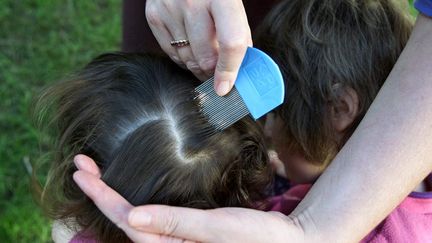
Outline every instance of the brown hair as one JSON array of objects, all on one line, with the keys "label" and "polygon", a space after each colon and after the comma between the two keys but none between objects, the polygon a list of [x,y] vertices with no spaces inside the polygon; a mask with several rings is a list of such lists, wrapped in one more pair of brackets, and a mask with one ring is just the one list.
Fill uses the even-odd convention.
[{"label": "brown hair", "polygon": [[53,219],[74,219],[86,232],[90,232],[102,242],[125,242],[129,241],[126,235],[104,216],[77,186],[72,179],[72,174],[77,170],[73,163],[73,156],[80,153],[94,158],[102,173],[102,180],[119,193],[134,205],[153,204],[162,204],[200,208],[213,208],[227,206],[252,207],[254,202],[263,198],[266,187],[270,184],[271,174],[266,150],[259,127],[249,118],[244,119],[222,132],[215,132],[200,112],[197,104],[192,95],[193,88],[199,83],[192,75],[178,67],[167,59],[148,55],[114,53],[99,56],[89,64],[74,78],[51,87],[43,94],[39,105],[44,120],[52,120],[47,127],[55,132],[55,155],[43,196],[43,202]]},{"label": "brown hair", "polygon": [[[391,70],[408,39],[412,28],[412,21],[390,0],[285,0],[272,10],[255,33],[255,45],[269,54],[278,64],[282,71],[285,83],[285,103],[277,109],[276,113],[285,123],[286,140],[291,148],[303,152],[308,160],[328,163],[331,160],[361,120]],[[342,143],[338,143],[328,117],[328,105],[337,101],[339,96],[348,86],[357,92],[359,99],[359,114]]]}]

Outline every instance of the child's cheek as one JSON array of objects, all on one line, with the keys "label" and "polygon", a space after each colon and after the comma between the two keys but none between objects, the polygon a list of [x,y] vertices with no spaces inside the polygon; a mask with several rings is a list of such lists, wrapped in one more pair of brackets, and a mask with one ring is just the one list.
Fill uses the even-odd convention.
[{"label": "child's cheek", "polygon": [[287,178],[296,183],[303,184],[309,183],[313,183],[319,176],[323,171],[322,167],[314,164],[310,161],[306,160],[305,157],[298,153],[290,153],[286,151],[279,150],[279,158],[283,163],[285,167],[285,171]]}]

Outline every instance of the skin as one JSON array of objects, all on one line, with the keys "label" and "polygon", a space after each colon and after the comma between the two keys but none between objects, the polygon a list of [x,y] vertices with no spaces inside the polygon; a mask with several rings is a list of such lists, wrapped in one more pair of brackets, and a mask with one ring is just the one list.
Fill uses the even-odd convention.
[{"label": "skin", "polygon": [[[272,165],[276,168],[276,173],[283,176],[283,177],[287,178],[292,182],[301,184],[308,183],[312,183],[321,173],[325,169],[323,163],[314,163],[306,159],[302,152],[296,151],[287,150],[286,139],[282,132],[284,127],[283,122],[277,115],[273,122],[272,133],[272,143],[275,147],[276,155],[270,155]],[[283,172],[277,171],[283,169]]]},{"label": "skin", "polygon": [[[146,17],[153,33],[162,48],[171,58],[175,62],[182,66],[186,66],[190,70],[201,80],[205,80],[214,74],[215,82],[215,89],[218,95],[225,95],[230,91],[234,84],[239,68],[248,46],[252,46],[251,32],[248,23],[246,14],[241,0],[148,0],[146,4]],[[187,39],[191,42],[190,46],[178,47],[172,47],[169,43],[173,40],[179,40],[182,39]]]},{"label": "skin", "polygon": [[237,208],[225,208],[210,210],[202,210],[155,205],[134,207],[100,180],[93,161],[86,156],[77,156],[75,162],[82,165],[74,175],[74,179],[81,188],[109,218],[125,231],[130,238],[137,242],[176,242],[181,240],[207,242],[285,242],[289,240],[295,242],[357,242],[371,230],[419,184],[426,175],[432,171],[432,125],[432,70],[429,66],[432,53],[432,19],[419,15],[411,38],[389,77],[358,128],[328,168],[317,181],[302,202],[290,216]]},{"label": "skin", "polygon": [[432,133],[432,127],[430,122],[432,118],[432,71],[429,66],[432,53],[432,20],[420,14],[417,20],[414,30],[407,45],[383,87],[356,131],[328,168],[291,216],[303,218],[320,231],[324,238],[331,239],[331,234],[335,233],[334,237],[340,241],[347,239],[356,241],[366,234],[397,206],[432,170],[432,154],[430,137]]},{"label": "skin", "polygon": [[[302,149],[296,149],[290,148],[290,142],[284,132],[286,125],[281,117],[276,116],[270,116],[266,119],[266,123],[264,129],[271,130],[268,134],[277,154],[273,156],[271,151],[269,154],[270,162],[275,169],[275,172],[281,175],[280,169],[284,170],[282,176],[287,178],[292,182],[299,184],[312,184],[321,175],[328,165],[328,161],[309,160]],[[326,106],[327,113],[332,129],[332,140],[343,146],[343,139],[351,134],[347,134],[359,114],[359,98],[357,92],[350,87],[346,87],[339,95],[337,101],[332,102]],[[328,158],[334,156],[334,154],[327,154]]]}]

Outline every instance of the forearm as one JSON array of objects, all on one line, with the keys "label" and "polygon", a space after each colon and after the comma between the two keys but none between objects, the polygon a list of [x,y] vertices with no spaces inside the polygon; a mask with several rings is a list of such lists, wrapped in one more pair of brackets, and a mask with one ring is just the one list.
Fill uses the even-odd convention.
[{"label": "forearm", "polygon": [[319,179],[305,198],[292,215],[297,217],[306,231],[318,232],[321,239],[329,239],[333,242],[338,241],[358,241],[362,238],[394,209],[409,193],[432,169],[432,19],[420,15],[417,21],[414,30],[408,43],[392,72],[356,131],[325,172]]}]

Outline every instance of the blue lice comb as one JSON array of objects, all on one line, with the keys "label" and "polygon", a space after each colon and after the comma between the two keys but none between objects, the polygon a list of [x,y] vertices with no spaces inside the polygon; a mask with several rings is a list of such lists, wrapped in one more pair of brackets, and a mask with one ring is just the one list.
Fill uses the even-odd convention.
[{"label": "blue lice comb", "polygon": [[234,87],[227,95],[221,97],[216,94],[213,87],[213,78],[206,81],[195,89],[195,99],[198,100],[202,112],[208,119],[209,123],[213,125],[216,130],[222,131],[236,122],[245,116],[249,114],[256,120],[272,110],[282,103],[284,99],[284,84],[282,75],[276,63],[267,55],[258,49],[249,47],[242,62]]}]

